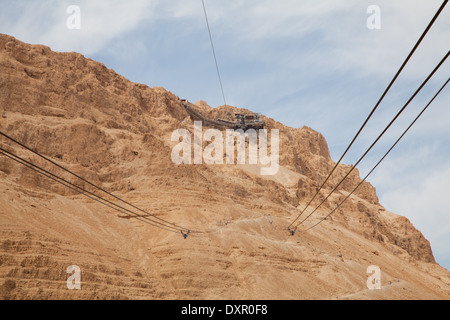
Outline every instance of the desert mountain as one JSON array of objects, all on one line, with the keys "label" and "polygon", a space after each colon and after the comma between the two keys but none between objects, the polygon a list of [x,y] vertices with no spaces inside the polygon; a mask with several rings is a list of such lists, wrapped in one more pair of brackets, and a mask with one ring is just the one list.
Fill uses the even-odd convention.
[{"label": "desert mountain", "polygon": [[[450,299],[450,273],[435,262],[429,243],[407,218],[389,212],[380,204],[374,187],[366,182],[328,219],[312,230],[290,236],[286,228],[308,202],[334,165],[324,136],[308,127],[291,128],[264,116],[267,129],[279,129],[279,171],[273,176],[260,175],[256,165],[185,164],[177,165],[171,161],[172,148],[178,143],[170,138],[175,129],[185,129],[193,133],[193,121],[176,95],[164,89],[131,82],[100,63],[76,53],[53,52],[49,47],[24,43],[10,36],[0,34],[0,130],[10,136],[97,185],[154,215],[192,230],[203,231],[183,239],[182,234],[158,228],[104,206],[33,171],[0,154],[0,297],[4,299],[395,299]],[[100,193],[89,185],[5,138],[0,136],[0,147],[24,158],[95,193]],[[361,180],[356,169],[345,182],[304,225],[309,227],[330,212]],[[201,101],[196,104],[198,111],[211,118],[233,119],[235,112],[248,112],[244,109],[227,106],[212,108]],[[317,205],[351,168],[341,164],[313,205]],[[366,285],[367,267],[377,265],[381,271],[381,290],[369,290]],[[81,290],[68,290],[66,283],[70,265],[80,266],[81,274]],[[101,194],[116,203],[114,198]]]}]

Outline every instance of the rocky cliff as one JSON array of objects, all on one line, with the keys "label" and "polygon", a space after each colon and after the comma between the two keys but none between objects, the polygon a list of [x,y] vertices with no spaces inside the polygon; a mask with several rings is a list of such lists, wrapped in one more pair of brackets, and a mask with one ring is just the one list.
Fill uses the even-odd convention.
[{"label": "rocky cliff", "polygon": [[[430,244],[406,218],[387,212],[379,202],[374,186],[365,182],[334,215],[311,231],[290,236],[286,228],[308,202],[334,165],[324,136],[308,127],[290,128],[270,118],[265,118],[268,129],[279,129],[280,168],[275,176],[261,176],[253,165],[175,165],[171,160],[171,152],[176,142],[171,141],[172,131],[181,128],[193,133],[193,122],[176,95],[164,89],[131,82],[100,63],[86,58],[80,54],[53,52],[47,46],[26,44],[8,35],[0,35],[0,130],[94,183],[155,215],[191,229],[206,232],[186,238],[149,225],[101,205],[0,155],[0,296],[7,299],[111,298],[152,299],[262,299],[429,298],[450,299],[450,280],[448,272],[435,263]],[[343,184],[304,225],[310,226],[327,214],[361,181],[356,169]],[[1,136],[0,146],[84,187],[91,187]],[[234,112],[247,110],[228,106],[213,108],[199,101],[199,111],[213,118],[233,119]],[[366,287],[368,265],[378,265],[382,271],[383,290],[369,291]],[[68,290],[66,267],[78,264],[82,273],[82,290]],[[351,168],[341,164],[313,204],[317,205]]]}]

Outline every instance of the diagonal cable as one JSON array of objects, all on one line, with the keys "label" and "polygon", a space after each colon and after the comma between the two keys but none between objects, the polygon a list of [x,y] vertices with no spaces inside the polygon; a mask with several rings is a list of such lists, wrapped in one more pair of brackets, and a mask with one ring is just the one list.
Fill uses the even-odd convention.
[{"label": "diagonal cable", "polygon": [[[63,185],[68,188],[81,194],[108,207],[126,215],[131,216],[131,214],[125,211],[130,211],[118,206],[114,206],[108,203],[108,201],[100,197],[90,193],[84,189],[69,182],[64,179],[57,176],[47,171],[32,163],[27,161],[20,157],[0,147],[0,154],[9,158],[28,168],[33,170],[40,174],[45,176]],[[181,230],[176,231],[167,227],[168,226],[159,225],[149,222],[149,219],[145,219],[145,217],[140,216],[134,213],[133,212],[135,218],[156,227],[169,231],[173,232],[177,232]]]},{"label": "diagonal cable", "polygon": [[210,28],[205,5],[204,0],[202,0],[203,9],[207,26],[210,40],[211,45],[216,68],[220,86],[225,106],[226,105],[227,105],[222,82],[221,78],[218,64],[214,46]]},{"label": "diagonal cable", "polygon": [[[27,146],[8,135],[0,131],[0,134],[10,140],[31,152],[37,155],[45,160],[69,173],[79,179],[114,198],[134,208],[167,224],[169,224],[179,229],[187,230],[187,228],[184,228],[150,213],[130,203],[111,193],[89,181],[57,163],[54,161]],[[199,231],[190,231],[196,233]]]},{"label": "diagonal cable", "polygon": [[298,232],[306,232],[312,229],[321,223],[325,220],[332,214],[350,197],[373,172],[381,163],[394,148],[415,123],[422,115],[441,92],[443,90],[450,80],[450,77],[435,95],[414,120],[392,146],[371,170],[359,183],[332,211],[327,215],[312,226],[308,228],[303,230],[299,230]]},{"label": "diagonal cable", "polygon": [[317,191],[312,198],[305,207],[295,219],[288,227],[288,229],[295,223],[310,205],[322,189],[343,159],[361,132],[380,104],[404,68],[430,29],[448,2],[448,0],[445,0],[440,7],[432,19],[411,51],[382,95],[358,131],[347,148],[333,168]]},{"label": "diagonal cable", "polygon": [[390,127],[396,120],[409,104],[422,89],[429,80],[442,65],[446,60],[450,54],[449,50],[446,55],[442,59],[439,63],[420,86],[396,115],[372,144],[361,157],[357,162],[341,180],[332,190],[322,201],[307,217],[297,224],[297,226],[301,224],[306,220],[321,206],[342,183],[358,165],[373,147]]}]

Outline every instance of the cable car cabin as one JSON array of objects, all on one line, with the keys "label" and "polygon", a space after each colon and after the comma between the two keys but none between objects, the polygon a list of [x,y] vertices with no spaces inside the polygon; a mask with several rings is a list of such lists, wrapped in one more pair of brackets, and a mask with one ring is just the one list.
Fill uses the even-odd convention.
[{"label": "cable car cabin", "polygon": [[260,118],[262,118],[260,114],[257,113],[253,114],[241,114],[237,113],[235,114],[236,122],[235,129],[241,129],[245,131],[249,129],[253,129],[257,130],[265,128],[264,127],[264,121]]}]

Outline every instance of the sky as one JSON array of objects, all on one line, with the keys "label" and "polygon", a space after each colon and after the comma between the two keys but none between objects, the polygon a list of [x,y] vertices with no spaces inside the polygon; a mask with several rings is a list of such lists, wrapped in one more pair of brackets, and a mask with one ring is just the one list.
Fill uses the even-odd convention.
[{"label": "sky", "polygon": [[[378,100],[441,4],[442,0],[257,0],[205,0],[213,40],[227,104],[246,108],[263,114],[291,127],[308,126],[323,134],[328,143],[332,159],[338,160]],[[212,51],[201,0],[127,0],[38,0],[32,1],[0,0],[0,33],[10,34],[23,42],[48,45],[52,50],[68,52],[75,51],[100,62],[132,81],[155,87],[163,87],[180,97],[192,101],[204,100],[214,108],[224,104]],[[448,197],[450,190],[450,85],[441,94],[368,180],[376,189],[381,203],[387,210],[407,217],[429,240],[437,262],[450,271],[450,209]],[[450,5],[447,5],[357,140],[343,160],[344,164],[354,164],[450,49]],[[437,91],[450,75],[450,58],[443,65],[359,166],[360,175],[364,177]],[[74,11],[68,10],[71,5],[79,6],[79,20],[74,19]],[[377,6],[379,15],[369,9]],[[369,28],[375,20],[378,28]]]}]

